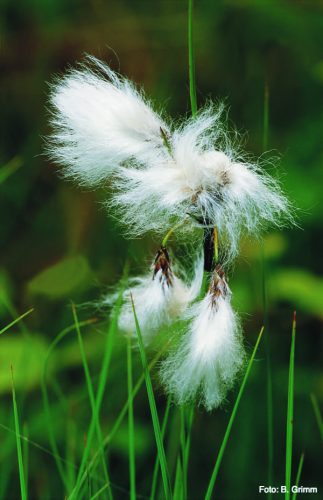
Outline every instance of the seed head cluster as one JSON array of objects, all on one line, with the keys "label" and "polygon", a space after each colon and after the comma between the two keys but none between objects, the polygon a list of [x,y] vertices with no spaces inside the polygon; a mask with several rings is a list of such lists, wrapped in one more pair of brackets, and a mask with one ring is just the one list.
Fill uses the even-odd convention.
[{"label": "seed head cluster", "polygon": [[[277,181],[267,174],[259,163],[248,161],[231,139],[222,119],[224,106],[208,103],[195,117],[185,118],[179,125],[155,111],[150,101],[127,79],[115,73],[104,63],[90,56],[87,62],[59,77],[51,88],[51,123],[54,131],[48,141],[47,150],[50,157],[62,166],[63,175],[86,187],[109,186],[110,193],[106,201],[107,208],[117,214],[129,236],[138,236],[150,231],[162,237],[176,226],[182,234],[202,227],[205,235],[204,257],[201,253],[202,243],[190,260],[191,273],[187,273],[169,254],[166,244],[161,245],[146,275],[130,279],[119,318],[119,329],[129,332],[134,332],[134,321],[130,297],[133,296],[136,312],[146,345],[157,335],[162,325],[171,325],[175,320],[184,322],[181,337],[161,365],[161,378],[167,390],[177,402],[183,403],[196,399],[209,410],[220,405],[224,401],[227,391],[233,384],[245,358],[239,318],[231,306],[231,294],[223,268],[237,256],[242,235],[258,236],[267,225],[280,226],[292,220],[290,206]],[[204,272],[208,271],[209,287],[204,297],[201,291]],[[211,231],[216,231],[216,241],[207,238]],[[220,245],[221,263],[218,257],[218,241]],[[110,303],[108,296],[104,301]]]}]

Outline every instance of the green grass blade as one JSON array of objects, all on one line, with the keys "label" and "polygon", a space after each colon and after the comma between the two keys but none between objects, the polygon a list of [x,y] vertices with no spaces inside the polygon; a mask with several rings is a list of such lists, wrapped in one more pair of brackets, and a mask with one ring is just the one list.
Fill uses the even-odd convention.
[{"label": "green grass blade", "polygon": [[[126,282],[126,278],[128,271],[128,267],[126,266],[122,280],[117,301],[116,301],[107,335],[107,337],[99,380],[95,403],[95,413],[99,415],[100,410],[106,386],[111,357],[114,344],[114,340],[117,327],[118,318],[119,316],[123,298],[123,293]],[[78,498],[78,493],[87,476],[86,471],[91,469],[91,461],[87,465],[90,451],[89,441],[92,444],[95,427],[95,420],[92,415],[87,438],[87,445],[84,451],[75,486],[70,496],[71,499]],[[104,444],[104,440],[101,444],[100,449]],[[111,490],[108,491],[112,494]]]},{"label": "green grass blade", "polygon": [[166,500],[168,500],[172,498],[170,482],[164,447],[161,432],[153,390],[145,352],[140,329],[135,309],[135,305],[131,296],[133,310],[140,353],[145,379],[149,403],[157,448],[158,455],[160,464],[164,490]]},{"label": "green grass blade", "polygon": [[129,464],[130,486],[130,500],[136,500],[136,479],[135,456],[135,435],[134,422],[133,399],[133,388],[132,365],[132,352],[131,339],[128,335],[127,342],[127,365],[128,399],[128,423],[129,445]]},{"label": "green grass blade", "polygon": [[24,466],[22,453],[22,449],[20,435],[20,429],[18,412],[14,382],[13,373],[13,369],[11,365],[12,385],[12,395],[13,403],[14,419],[16,439],[17,454],[18,460],[19,478],[20,482],[21,500],[27,500],[27,492],[25,480],[24,470]]},{"label": "green grass blade", "polygon": [[26,438],[22,440],[22,452],[24,467],[24,473],[26,488],[27,493],[28,491],[28,485],[29,465],[29,447],[28,430],[28,426],[26,422],[23,426],[23,433],[25,437]]},{"label": "green grass blade", "polygon": [[17,323],[28,315],[35,310],[32,308],[17,318],[0,330],[0,335],[7,331],[9,329]]},{"label": "green grass blade", "polygon": [[[268,309],[267,269],[267,265],[264,244],[262,240],[261,247],[262,277],[262,292],[263,304],[264,318],[265,336],[266,370],[266,389],[267,411],[267,442],[268,464],[268,476],[267,480],[269,485],[273,484],[273,470],[274,466],[273,462],[274,456],[274,444],[273,413],[273,397],[272,374],[272,367],[270,349],[269,324]],[[268,149],[269,135],[269,87],[267,81],[265,81],[264,90],[263,117],[263,135],[262,148],[264,153]],[[268,498],[272,496],[270,493],[267,494]]]},{"label": "green grass blade", "polygon": [[194,44],[193,21],[193,0],[189,0],[188,3],[188,53],[189,75],[189,82],[190,98],[192,115],[194,116],[197,112],[197,102],[196,89],[195,66],[195,55]]},{"label": "green grass blade", "polygon": [[182,469],[180,457],[178,457],[176,467],[175,481],[174,488],[174,492],[173,496],[175,500],[183,500],[187,498],[183,490],[184,490],[184,485]]},{"label": "green grass blade", "polygon": [[15,156],[5,165],[0,168],[0,184],[1,184],[6,181],[8,177],[9,177],[15,172],[23,165],[23,161],[22,160],[19,156]]},{"label": "green grass blade", "polygon": [[[159,467],[159,460],[157,455],[154,467],[153,475],[152,484],[150,495],[150,500],[152,500],[155,498],[157,486]],[[161,432],[163,441],[164,441],[165,434],[170,412],[171,402],[171,397],[169,396],[167,400],[167,402],[165,411],[162,424]]]},{"label": "green grass blade", "polygon": [[288,388],[287,418],[286,429],[286,456],[285,479],[286,490],[285,497],[286,500],[290,500],[291,480],[292,458],[293,427],[294,409],[294,369],[295,347],[296,325],[296,312],[294,312],[292,327],[292,335],[290,353],[289,371]]},{"label": "green grass blade", "polygon": [[[297,473],[296,477],[295,486],[299,487],[298,486],[299,484],[302,471],[304,459],[304,451],[301,455],[297,471]],[[293,493],[292,500],[296,500],[297,494],[297,490]]]},{"label": "green grass blade", "polygon": [[[77,315],[75,305],[72,303],[72,311],[77,334],[85,377],[91,408],[92,412],[92,416],[90,428],[87,439],[82,459],[83,467],[85,467],[92,445],[95,431],[96,432],[99,445],[103,442],[103,438],[100,424],[99,409],[96,404],[90,370],[87,361],[80,327]],[[106,464],[105,462],[103,449],[100,445],[100,452],[103,471],[106,483],[110,485],[110,480]]]},{"label": "green grass blade", "polygon": [[182,458],[182,467],[183,489],[183,495],[186,499],[188,495],[187,492],[188,492],[187,488],[188,470],[189,456],[191,437],[191,431],[193,422],[194,414],[194,408],[193,406],[189,408],[182,408],[182,423],[181,427],[183,430],[181,434]]},{"label": "green grass blade", "polygon": [[[129,404],[128,397],[126,402],[122,408],[114,424],[109,433],[105,438],[103,442],[103,447],[105,448],[112,441],[114,437],[117,433],[121,425],[127,414],[128,410],[128,402]],[[145,380],[144,373],[139,378],[134,387],[132,396],[135,397],[138,393],[143,384],[144,384]],[[152,370],[162,355],[165,350],[161,350],[152,360],[149,365],[149,371]],[[93,455],[91,460],[88,465],[88,470],[91,470],[95,465],[99,455],[99,449]],[[81,482],[83,483],[87,477],[83,474]]]},{"label": "green grass blade", "polygon": [[[52,423],[52,417],[50,409],[50,405],[46,379],[47,377],[47,369],[49,360],[52,353],[61,340],[63,340],[68,333],[75,330],[76,326],[73,324],[61,331],[55,338],[49,347],[45,357],[40,381],[46,422],[46,427],[48,431],[48,435],[53,457],[56,463],[57,468],[62,481],[67,491],[71,491],[72,485],[69,481],[68,475],[66,473],[63,464],[66,461],[60,456],[58,448]],[[91,319],[80,323],[80,326],[84,326],[95,322]]]},{"label": "green grass blade", "polygon": [[264,327],[262,327],[257,339],[256,343],[249,361],[246,371],[235,402],[225,433],[215,464],[208,487],[205,497],[205,500],[211,500],[214,487],[225,450],[227,445],[230,434],[232,427],[238,408],[239,404],[245,388],[254,360],[259,344],[261,340],[264,329]]},{"label": "green grass blade", "polygon": [[323,439],[323,426],[322,415],[321,415],[318,403],[316,396],[312,393],[311,393],[310,397],[313,408],[313,409],[317,423],[321,438],[322,441]]},{"label": "green grass blade", "polygon": [[94,495],[90,497],[90,500],[94,500],[98,498],[102,493],[106,491],[109,486],[109,484],[105,484],[104,486],[97,491]]},{"label": "green grass blade", "polygon": [[[78,319],[75,306],[76,305],[72,304],[73,317],[77,333],[79,344],[82,362],[84,370],[85,375],[88,394],[92,412],[92,418],[94,419],[97,437],[99,445],[103,443],[103,438],[101,429],[99,416],[96,407],[95,403],[95,399],[92,381],[87,361],[82,337]],[[110,482],[102,446],[101,447],[101,459],[105,481],[109,484]],[[87,447],[88,445],[91,449],[92,443],[87,440]]]}]

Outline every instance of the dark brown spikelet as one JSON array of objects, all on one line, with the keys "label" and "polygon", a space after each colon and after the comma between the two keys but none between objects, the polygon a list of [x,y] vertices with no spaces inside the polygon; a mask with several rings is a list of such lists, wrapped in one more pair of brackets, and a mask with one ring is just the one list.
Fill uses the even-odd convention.
[{"label": "dark brown spikelet", "polygon": [[224,271],[221,265],[219,263],[215,269],[213,275],[209,290],[211,297],[211,301],[212,307],[215,307],[216,311],[218,308],[218,300],[221,296],[224,300],[230,292],[227,283]]},{"label": "dark brown spikelet", "polygon": [[160,278],[160,282],[164,283],[168,286],[172,286],[173,282],[173,274],[172,270],[170,266],[170,258],[167,250],[165,247],[161,247],[157,252],[154,263],[153,276],[153,280],[160,270],[162,271]]}]

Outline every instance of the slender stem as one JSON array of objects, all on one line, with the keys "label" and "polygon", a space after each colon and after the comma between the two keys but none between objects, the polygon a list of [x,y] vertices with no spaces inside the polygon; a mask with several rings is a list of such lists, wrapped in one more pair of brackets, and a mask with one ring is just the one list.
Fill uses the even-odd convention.
[{"label": "slender stem", "polygon": [[218,235],[218,231],[216,227],[214,227],[213,234],[214,255],[214,263],[215,265],[218,263],[219,257],[219,244]]},{"label": "slender stem", "polygon": [[253,364],[254,359],[260,342],[263,334],[264,327],[262,327],[257,339],[242,382],[230,417],[225,433],[219,452],[217,456],[216,461],[211,477],[206,494],[204,500],[211,500],[213,497],[213,491],[220,467],[225,450],[230,436],[231,431],[239,405],[241,399]]},{"label": "slender stem", "polygon": [[[302,471],[304,459],[304,452],[302,452],[299,463],[298,467],[297,472],[295,483],[296,484],[294,485],[298,487],[299,484]],[[297,488],[293,495],[292,500],[296,500],[297,494]]]},{"label": "slender stem", "polygon": [[[266,388],[267,410],[267,442],[268,464],[268,484],[273,484],[273,463],[274,451],[273,438],[274,434],[273,425],[273,399],[272,376],[272,369],[270,349],[269,324],[268,311],[267,269],[265,251],[263,242],[262,241],[261,250],[262,272],[262,285],[263,307],[265,331],[266,372]],[[263,119],[263,137],[262,144],[263,152],[267,151],[269,136],[269,86],[266,78],[264,88]],[[268,492],[268,498],[272,495]]]},{"label": "slender stem", "polygon": [[195,58],[193,24],[193,0],[189,0],[188,5],[188,47],[189,69],[189,82],[190,98],[192,115],[194,116],[197,112],[197,99],[196,92],[195,69]]},{"label": "slender stem", "polygon": [[130,486],[130,500],[136,500],[136,480],[135,457],[135,431],[134,424],[133,401],[133,388],[132,365],[132,352],[131,339],[128,335],[127,342],[127,359],[128,399],[129,403],[128,410],[128,417],[129,451],[129,464]]},{"label": "slender stem", "polygon": [[295,348],[296,324],[296,310],[294,313],[292,328],[292,336],[290,354],[289,372],[288,389],[287,419],[286,428],[286,458],[285,479],[286,491],[285,496],[285,500],[290,500],[291,496],[290,492],[291,488],[292,453],[293,434],[294,418],[294,370]]},{"label": "slender stem", "polygon": [[268,147],[269,133],[269,87],[267,79],[265,82],[264,91],[264,100],[263,121],[263,151],[266,151]]},{"label": "slender stem", "polygon": [[183,225],[186,221],[188,219],[184,219],[184,220],[174,225],[166,234],[162,241],[162,247],[166,247],[169,239],[171,236],[175,231],[177,229]]}]

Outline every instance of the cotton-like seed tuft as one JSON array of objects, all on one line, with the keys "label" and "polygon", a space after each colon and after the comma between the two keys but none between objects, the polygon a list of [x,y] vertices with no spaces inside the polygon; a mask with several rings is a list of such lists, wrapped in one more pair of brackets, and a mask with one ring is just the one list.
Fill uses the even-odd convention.
[{"label": "cotton-like seed tuft", "polygon": [[243,364],[245,356],[239,319],[232,309],[230,303],[230,291],[223,277],[218,277],[218,284],[212,285],[206,297],[192,307],[188,315],[192,320],[188,330],[184,335],[178,347],[164,362],[161,368],[161,378],[167,390],[174,398],[177,403],[182,404],[187,403],[197,398],[208,410],[218,407],[224,402],[227,392],[233,385],[237,375]]}]

